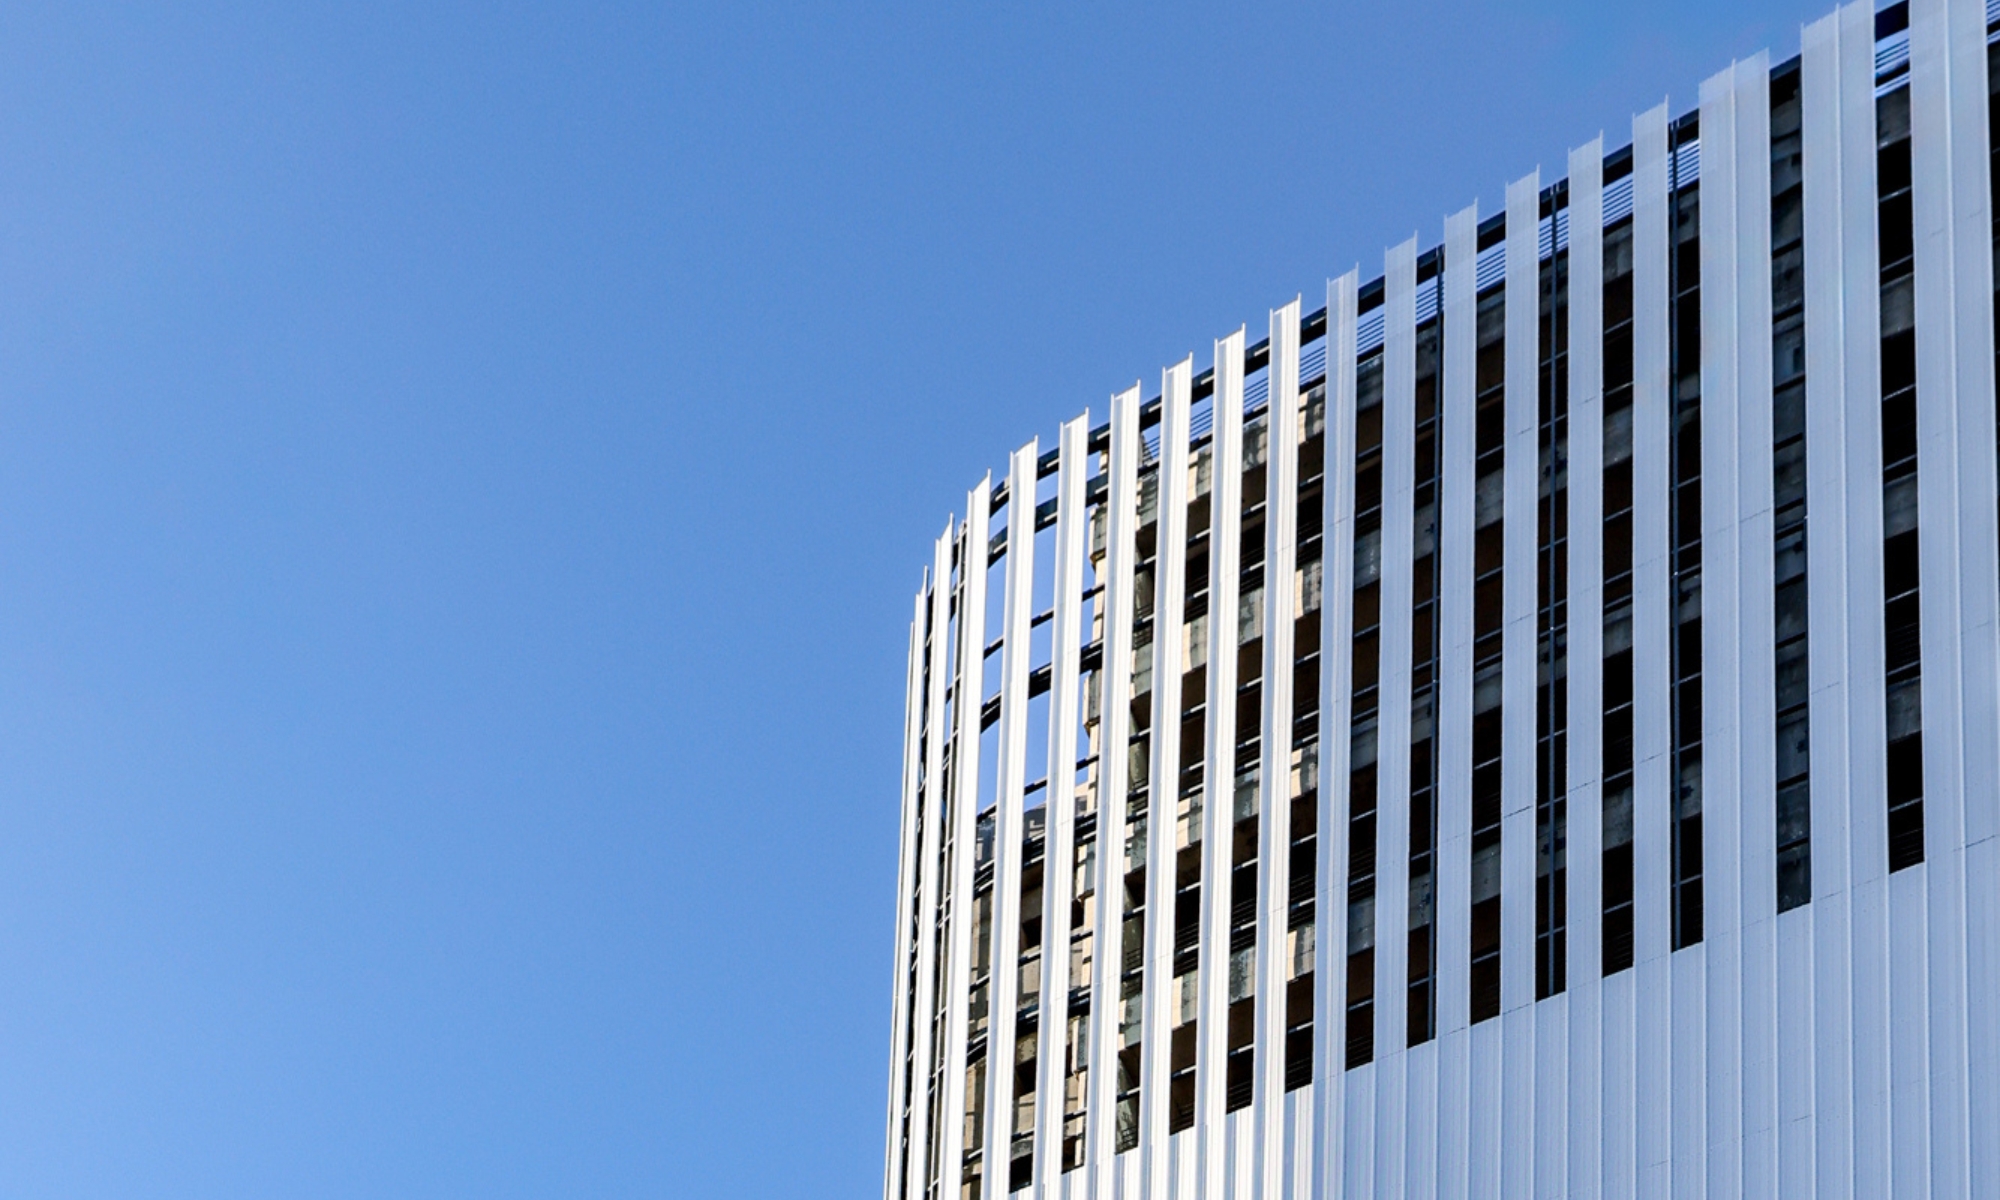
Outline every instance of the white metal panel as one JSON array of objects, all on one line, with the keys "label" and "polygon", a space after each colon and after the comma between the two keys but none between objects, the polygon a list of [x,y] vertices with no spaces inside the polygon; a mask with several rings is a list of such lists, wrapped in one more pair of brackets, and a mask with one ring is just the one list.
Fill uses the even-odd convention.
[{"label": "white metal panel", "polygon": [[1398,1169],[1406,1194],[1422,1195],[1433,1194],[1436,1188],[1436,1164],[1437,1042],[1433,1039],[1399,1053],[1404,1094],[1402,1107],[1404,1131],[1400,1143],[1402,1161]]},{"label": "white metal panel", "polygon": [[1929,1072],[1928,1068],[1929,1014],[1925,984],[1929,971],[1926,902],[1928,862],[1893,873],[1888,880],[1888,967],[1890,1162],[1888,1195],[1903,1200],[1930,1198]]},{"label": "white metal panel", "polygon": [[1285,1179],[1284,1197],[1304,1198],[1309,1194],[1315,1167],[1313,1158],[1316,1103],[1314,1087],[1306,1086],[1287,1092],[1285,1098],[1285,1118],[1286,1140],[1284,1171]]},{"label": "white metal panel", "polygon": [[1700,88],[1703,173],[1700,196],[1701,324],[1682,336],[1699,338],[1701,367],[1703,888],[1707,1035],[1702,1126],[1691,1140],[1677,1128],[1677,1159],[1692,1140],[1706,1147],[1706,1186],[1718,1196],[1741,1195],[1740,769],[1744,712],[1737,683],[1744,665],[1737,651],[1743,633],[1741,524],[1745,516],[1738,461],[1758,454],[1762,444],[1740,444],[1739,235],[1748,188],[1740,188],[1738,98],[1733,67],[1705,80]]},{"label": "white metal panel", "polygon": [[897,1168],[902,1108],[907,1098],[903,1065],[909,1034],[910,1015],[909,960],[912,950],[911,926],[914,914],[916,877],[919,870],[916,814],[920,799],[920,743],[922,730],[924,662],[927,651],[925,636],[926,594],[930,581],[928,575],[916,595],[908,649],[902,799],[899,826],[898,879],[889,1071],[889,1104],[885,1131],[884,1198],[888,1200],[896,1194],[900,1180]]},{"label": "white metal panel", "polygon": [[[2000,1185],[2000,1100],[1995,1094],[2000,1088],[2000,1049],[2000,1016],[1988,1001],[1973,1009],[1969,1043],[1969,1068],[1972,1078],[1969,1109],[1970,1177],[1973,1192],[1995,1193]],[[1973,842],[1966,850],[1966,871],[1973,902],[1969,916],[1968,989],[1970,995],[1989,997],[2000,995],[2000,852],[2000,837],[1988,836]]]},{"label": "white metal panel", "polygon": [[1175,828],[1179,794],[1183,635],[1192,356],[1163,372],[1157,499],[1157,520],[1152,649],[1154,656],[1146,916],[1140,1149],[1145,1195],[1154,1200],[1168,1200],[1171,1034],[1174,1015],[1173,937],[1177,857]]},{"label": "white metal panel", "polygon": [[1979,807],[1989,813],[2000,761],[1995,633],[1996,597],[1992,277],[1984,5],[1961,0],[1911,0],[1911,100],[1916,272],[1921,610],[1924,721],[1924,809],[1928,936],[1928,1045],[1929,1185],[1944,1195],[1965,1192],[1971,1177],[1967,880],[1964,853],[1977,781],[1986,781]]},{"label": "white metal panel", "polygon": [[1890,925],[1888,921],[1888,821],[1884,812],[1884,643],[1882,637],[1882,383],[1880,372],[1880,280],[1876,235],[1876,108],[1872,78],[1874,15],[1861,3],[1840,11],[1840,165],[1842,169],[1842,236],[1846,271],[1846,430],[1850,481],[1845,585],[1855,602],[1850,614],[1848,761],[1848,875],[1850,879],[1854,1081],[1851,1131],[1855,1196],[1890,1195]]},{"label": "white metal panel", "polygon": [[1350,760],[1351,668],[1352,615],[1354,476],[1355,429],[1358,271],[1329,282],[1327,305],[1327,409],[1324,544],[1327,577],[1322,608],[1321,734],[1322,774],[1318,820],[1319,859],[1317,880],[1318,954],[1315,978],[1315,1089],[1320,1096],[1314,1198],[1320,1200],[1340,1195],[1346,1162],[1344,1056],[1344,966],[1347,954],[1345,906],[1348,871],[1348,835],[1336,799],[1345,795]]},{"label": "white metal panel", "polygon": [[[1926,857],[1931,863],[1933,1188],[2000,1193],[2000,1015],[1989,1000],[2000,993],[2000,878],[1984,868],[1985,858],[1960,851],[2000,835],[2000,686],[2000,553],[1995,448],[1992,197],[1987,173],[1989,93],[1986,7],[1968,0],[1916,0],[1911,11],[1912,94],[1918,162],[1929,162],[1936,141],[1948,171],[1917,182],[1920,458],[1931,445],[1922,377],[1928,358],[1926,263],[1937,262],[1936,299],[1949,307],[1951,409],[1949,438],[1928,460],[1950,465],[1956,486],[1939,497],[1955,528],[1956,544],[1940,547],[1953,578],[1941,581],[1941,606],[1954,608],[1956,643],[1932,649],[1930,547],[1924,546],[1924,654],[1927,694],[1932,654],[1942,655],[1957,679],[1937,681],[1958,718],[1953,731],[1961,760],[1937,811],[1926,779]],[[1927,477],[1920,498],[1926,543],[1932,540]],[[1926,721],[1926,771],[1931,749]]]},{"label": "white metal panel", "polygon": [[1778,969],[1776,915],[1776,703],[1775,547],[1773,530],[1774,458],[1748,448],[1773,445],[1772,246],[1769,56],[1761,54],[1736,66],[1738,153],[1738,395],[1741,455],[1738,467],[1739,502],[1743,520],[1739,546],[1742,641],[1737,650],[1741,695],[1740,842],[1742,849],[1740,909],[1744,926],[1741,969],[1743,1190],[1748,1194],[1773,1195],[1777,1188],[1777,1071]]},{"label": "white metal panel", "polygon": [[[1841,335],[1846,463],[1844,574],[1837,586],[1847,591],[1848,760],[1844,770],[1851,804],[1847,851],[1851,1015],[1848,1036],[1851,1066],[1849,1152],[1852,1194],[1859,1197],[1886,1196],[1890,1190],[1889,934],[1886,865],[1884,665],[1879,357],[1879,269],[1877,245],[1872,5],[1855,2],[1838,13],[1838,147]],[[1813,318],[1809,309],[1807,336],[1814,339]]]},{"label": "white metal panel", "polygon": [[1504,1165],[1502,1156],[1503,1110],[1508,1101],[1505,1086],[1501,1021],[1494,1019],[1470,1026],[1466,1032],[1469,1111],[1467,1122],[1468,1147],[1465,1196],[1472,1200],[1494,1200],[1502,1195]]},{"label": "white metal panel", "polygon": [[1404,1175],[1406,1196],[1432,1196],[1437,1194],[1436,1116],[1438,1042],[1434,1039],[1407,1050],[1405,1057],[1407,1097]]},{"label": "white metal panel", "polygon": [[[1839,558],[1843,521],[1837,494],[1843,473],[1835,439],[1829,441],[1827,421],[1840,422],[1839,404],[1826,401],[1841,394],[1840,361],[1823,342],[1812,342],[1813,321],[1839,320],[1824,301],[1835,289],[1813,290],[1822,278],[1838,279],[1838,241],[1828,236],[1838,219],[1838,178],[1829,155],[1837,151],[1838,94],[1832,77],[1834,25],[1830,17],[1804,32],[1800,87],[1805,185],[1807,320],[1807,511],[1813,518],[1808,537],[1808,727],[1824,731],[1811,747],[1811,836],[1816,846],[1840,842],[1821,826],[1818,811],[1824,794],[1844,787],[1832,763],[1830,711],[1844,708],[1844,672],[1835,670],[1846,599],[1811,560],[1829,548]],[[1776,1034],[1777,1195],[1795,1198],[1814,1195],[1819,1175],[1813,1135],[1822,1017],[1816,1000],[1822,990],[1817,945],[1838,938],[1844,963],[1844,923],[1822,903],[1781,916],[1777,921]],[[1834,855],[1810,864],[1815,877]]]},{"label": "white metal panel", "polygon": [[[1845,156],[1856,141],[1872,167],[1873,118],[1871,46],[1855,44],[1857,18],[1872,25],[1872,13],[1859,3],[1807,26],[1802,35],[1801,87],[1805,286],[1807,507],[1811,518],[1808,552],[1810,723],[1817,730],[1846,729],[1860,687],[1853,675],[1856,632],[1869,624],[1864,601],[1849,584],[1847,566],[1853,494],[1869,487],[1868,456],[1853,448],[1848,422],[1864,408],[1848,395],[1852,343],[1868,341],[1874,310],[1850,313],[1858,291],[1873,293],[1872,238],[1864,262],[1850,261],[1846,214],[1851,209],[1860,221],[1872,216],[1872,168],[1864,188]],[[1853,1197],[1852,940],[1849,883],[1850,771],[1861,751],[1846,738],[1820,737],[1810,747],[1814,965],[1814,1046],[1815,1180],[1819,1195]],[[1856,374],[1854,390],[1868,394],[1868,375]],[[1849,129],[1856,117],[1868,122],[1865,132]],[[1850,316],[1862,334],[1848,337]]]},{"label": "white metal panel", "polygon": [[1225,1195],[1226,1099],[1230,853],[1233,818],[1232,792],[1237,732],[1235,725],[1238,679],[1235,624],[1240,589],[1244,333],[1241,329],[1215,343],[1209,542],[1211,635],[1207,682],[1201,926],[1199,954],[1200,1002],[1197,1061],[1197,1128],[1200,1145],[1201,1196]]},{"label": "white metal panel", "polygon": [[1707,1094],[1704,1065],[1707,1028],[1705,1005],[1708,947],[1706,942],[1690,945],[1672,955],[1667,964],[1672,991],[1670,1041],[1672,1082],[1671,1093],[1671,1194],[1678,1200],[1694,1200],[1705,1195],[1705,1110]]},{"label": "white metal panel", "polygon": [[[1843,283],[1848,274],[1840,221],[1848,189],[1843,178],[1842,16],[1831,15],[1806,26],[1802,34],[1801,91],[1805,279],[1807,508],[1814,517],[1808,548],[1810,719],[1814,728],[1844,728],[1847,718],[1849,597],[1845,582],[1848,469]],[[1820,738],[1811,746],[1813,873],[1814,901],[1806,910],[1813,922],[1816,1007],[1814,1105],[1820,1127],[1847,1125],[1846,960],[1848,942],[1845,918],[1848,747],[1844,739]],[[1851,1188],[1846,1142],[1817,1138],[1816,1174],[1822,1189]]]},{"label": "white metal panel", "polygon": [[1438,741],[1437,978],[1438,1077],[1437,1176],[1439,1195],[1466,1195],[1470,1186],[1470,1123],[1469,955],[1473,610],[1472,606],[1476,398],[1476,283],[1477,207],[1470,206],[1446,219],[1445,241],[1442,440],[1440,486],[1440,647]]},{"label": "white metal panel", "polygon": [[1091,1173],[1093,1200],[1114,1200],[1121,1160],[1115,1149],[1117,996],[1122,950],[1118,940],[1122,925],[1122,887],[1110,883],[1118,878],[1127,822],[1128,756],[1126,751],[1130,721],[1133,594],[1139,457],[1142,451],[1139,426],[1140,388],[1136,386],[1111,398],[1107,492],[1107,546],[1103,573],[1105,615],[1101,663],[1103,695],[1099,763],[1100,792],[1098,826],[1099,882],[1091,1012],[1085,1169]]},{"label": "white metal panel", "polygon": [[1603,1054],[1601,1193],[1608,1198],[1636,1195],[1637,1167],[1636,1136],[1637,1121],[1635,1007],[1636,971],[1625,970],[1604,979],[1602,1000]]},{"label": "white metal panel", "polygon": [[1254,1138],[1254,1113],[1249,1107],[1228,1113],[1225,1118],[1226,1180],[1225,1200],[1246,1200],[1254,1194],[1254,1182],[1251,1171],[1254,1155],[1252,1149]]},{"label": "white metal panel", "polygon": [[1570,152],[1569,341],[1569,664],[1567,738],[1569,761],[1568,840],[1568,978],[1570,997],[1568,1052],[1568,1157],[1565,1194],[1582,1200],[1602,1195],[1602,924],[1603,466],[1602,137]]},{"label": "white metal panel", "polygon": [[1707,939],[1707,1151],[1709,1188],[1719,1194],[1771,1194],[1775,1189],[1775,668],[1771,460],[1770,163],[1768,61],[1760,55],[1712,78],[1702,88],[1702,317],[1704,538],[1704,757],[1707,775],[1704,860]]},{"label": "white metal panel", "polygon": [[1815,1017],[1814,914],[1810,905],[1780,915],[1776,921],[1778,1001],[1776,1036],[1778,1113],[1776,1187],[1769,1193],[1786,1200],[1811,1200],[1816,1190],[1814,1089],[1817,1027]]},{"label": "white metal panel", "polygon": [[937,1048],[932,1043],[937,1000],[934,989],[938,915],[942,886],[938,873],[941,840],[951,809],[950,797],[943,793],[943,751],[950,732],[945,729],[946,693],[951,683],[948,648],[952,591],[951,556],[957,530],[949,521],[936,543],[931,574],[931,667],[925,705],[924,727],[928,732],[925,744],[923,814],[924,831],[920,850],[916,897],[919,914],[917,956],[917,986],[912,1033],[913,1085],[922,1084],[919,1095],[913,1098],[909,1157],[904,1176],[904,1197],[921,1196],[927,1182],[930,1077]]},{"label": "white metal panel", "polygon": [[[1774,1195],[1777,1189],[1777,1024],[1779,1011],[1776,895],[1775,724],[1775,603],[1766,565],[1752,574],[1752,563],[1772,564],[1771,517],[1768,510],[1746,524],[1742,542],[1745,639],[1738,656],[1746,671],[1740,688],[1745,716],[1740,819],[1743,909],[1753,915],[1740,931],[1740,999],[1733,1005],[1741,1019],[1738,1118],[1742,1146],[1741,1187],[1747,1194]],[[1710,1049],[1715,1053],[1721,1006],[1710,1005]],[[1765,411],[1765,436],[1769,443],[1769,412]]]},{"label": "white metal panel", "polygon": [[1508,1200],[1524,1200],[1532,1194],[1534,1155],[1534,1022],[1537,847],[1536,804],[1537,619],[1539,439],[1538,238],[1540,179],[1537,171],[1507,188],[1505,391],[1502,834],[1501,964],[1502,1028],[1501,1195]]},{"label": "white metal panel", "polygon": [[1039,1030],[1034,1194],[1038,1199],[1055,1194],[1061,1163],[1068,1004],[1071,987],[1080,982],[1070,978],[1071,907],[1074,900],[1076,795],[1073,779],[1077,752],[1082,606],[1087,516],[1084,491],[1088,478],[1089,412],[1062,425],[1058,447],[1051,631],[1047,824],[1044,879],[1043,948],[1044,1005]]},{"label": "white metal panel", "polygon": [[958,1195],[964,1178],[965,1122],[958,1117],[966,1111],[966,1074],[973,905],[983,686],[984,634],[987,593],[990,475],[969,493],[959,553],[960,573],[958,636],[959,673],[954,688],[953,794],[951,798],[950,913],[945,1036],[941,1059],[944,1064],[939,1178],[944,1195]]},{"label": "white metal panel", "polygon": [[1376,1116],[1374,1093],[1376,1064],[1368,1063],[1346,1072],[1342,1085],[1345,1101],[1344,1124],[1344,1140],[1350,1149],[1345,1161],[1343,1197],[1367,1197],[1383,1194],[1377,1184],[1374,1128]]},{"label": "white metal panel", "polygon": [[[1886,832],[1872,828],[1882,823],[1879,807],[1863,803],[1856,806],[1852,845],[1856,882],[1848,894],[1852,926],[1852,1049],[1853,1073],[1852,1162],[1854,1196],[1890,1196],[1891,1134],[1890,1004],[1888,978],[1891,969],[1889,926],[1889,882],[1885,865]],[[1880,733],[1870,738],[1866,728],[1850,726],[1850,734],[1863,754],[1873,757],[1875,778],[1881,779]],[[1879,798],[1883,792],[1855,788],[1857,798]]]},{"label": "white metal panel", "polygon": [[1030,624],[1033,616],[1034,528],[1039,452],[1038,441],[1032,440],[1011,455],[1008,483],[1008,534],[1005,561],[999,731],[995,802],[994,920],[989,1019],[985,1154],[983,1158],[983,1194],[999,1196],[1009,1192],[1017,1012],[1019,1007],[1019,949],[1024,787],[1028,728],[1027,695],[1030,666]]},{"label": "white metal panel", "polygon": [[1256,947],[1257,985],[1255,1079],[1262,1197],[1282,1196],[1284,1131],[1282,1118],[1285,1080],[1284,1049],[1286,962],[1283,954],[1289,893],[1290,805],[1293,710],[1294,589],[1292,583],[1296,565],[1297,472],[1300,425],[1298,381],[1300,302],[1296,300],[1270,314],[1269,387],[1265,589],[1266,601],[1263,701],[1264,750],[1260,782],[1259,863],[1260,912]]},{"label": "white metal panel", "polygon": [[1403,1192],[1404,1087],[1402,1053],[1407,1041],[1410,783],[1411,683],[1415,469],[1415,238],[1386,253],[1382,426],[1382,485],[1378,737],[1385,752],[1378,754],[1375,990],[1376,1112],[1374,1153],[1377,1188],[1393,1195]]},{"label": "white metal panel", "polygon": [[1565,992],[1552,995],[1532,1008],[1536,1049],[1532,1080],[1534,1108],[1533,1135],[1533,1197],[1566,1196],[1567,1137],[1569,1132],[1568,1051],[1569,994]]},{"label": "white metal panel", "polygon": [[[1667,109],[1664,104],[1634,119],[1633,223],[1634,287],[1634,507],[1633,511],[1634,713],[1634,805],[1635,1087],[1640,1098],[1672,1096],[1668,897],[1670,885],[1670,781],[1668,512],[1667,505],[1670,432],[1668,313]],[[1635,1147],[1638,1196],[1665,1197],[1671,1149],[1670,1108],[1660,1103],[1638,1104]]]}]

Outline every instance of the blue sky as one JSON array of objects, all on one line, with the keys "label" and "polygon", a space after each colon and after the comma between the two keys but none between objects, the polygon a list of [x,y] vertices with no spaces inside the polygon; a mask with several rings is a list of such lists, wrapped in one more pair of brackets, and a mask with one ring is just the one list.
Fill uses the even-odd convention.
[{"label": "blue sky", "polygon": [[872,1197],[879,1191],[906,619],[931,540],[970,485],[1018,444],[1224,334],[1357,263],[1412,234],[1438,241],[1443,218],[1603,131],[1620,145],[1631,115],[1767,44],[1782,58],[1827,0],[1704,0],[1668,6],[1414,2],[1357,4],[17,5],[0,14],[0,1197]]}]

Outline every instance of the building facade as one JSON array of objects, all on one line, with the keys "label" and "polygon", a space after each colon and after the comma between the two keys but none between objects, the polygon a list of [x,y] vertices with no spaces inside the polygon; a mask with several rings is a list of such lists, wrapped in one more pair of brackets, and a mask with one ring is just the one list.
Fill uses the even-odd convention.
[{"label": "building facade", "polygon": [[1440,245],[1391,248],[1377,277],[1332,280],[1322,309],[1283,306],[1254,345],[1242,330],[1164,371],[1157,396],[1134,385],[975,488],[937,542],[911,624],[885,1189],[886,1200],[1646,1196],[2000,1197],[2000,456],[1995,349],[2000,13],[1975,0],[1911,0],[1880,12],[1854,5],[1805,28],[1799,57],[1743,61],[1704,83],[1693,111],[1641,113],[1624,148],[1579,147],[1556,183],[1532,175],[1507,188],[1504,210],[1447,217]]}]

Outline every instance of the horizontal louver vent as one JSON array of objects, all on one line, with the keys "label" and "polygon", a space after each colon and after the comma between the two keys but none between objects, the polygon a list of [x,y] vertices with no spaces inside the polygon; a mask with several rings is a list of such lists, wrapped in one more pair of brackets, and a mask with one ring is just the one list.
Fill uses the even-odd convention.
[{"label": "horizontal louver vent", "polygon": [[1300,375],[1301,385],[1305,386],[1325,374],[1326,360],[1326,342],[1321,340],[1306,348],[1301,355]]},{"label": "horizontal louver vent", "polygon": [[1416,323],[1420,326],[1425,322],[1436,317],[1440,309],[1440,280],[1435,280],[1419,285],[1416,295],[1415,314]]},{"label": "horizontal louver vent", "polygon": [[1605,185],[1603,193],[1603,222],[1607,227],[1630,216],[1633,208],[1633,177],[1628,174],[1615,181]]},{"label": "horizontal louver vent", "polygon": [[[1876,44],[1875,55],[1875,67],[1878,84],[1884,83],[1889,75],[1903,71],[1908,67],[1910,52],[1909,33],[1907,29],[1885,37]],[[1988,9],[1990,21],[1993,7],[1990,3]]]},{"label": "horizontal louver vent", "polygon": [[1213,429],[1213,397],[1195,402],[1191,410],[1190,429],[1190,442],[1197,442],[1211,433]]},{"label": "horizontal louver vent", "polygon": [[1475,286],[1478,291],[1482,291],[1503,281],[1505,276],[1505,242],[1503,241],[1478,254],[1475,276]]},{"label": "horizontal louver vent", "polygon": [[1538,254],[1541,259],[1548,259],[1568,246],[1569,234],[1569,216],[1567,208],[1557,210],[1553,217],[1541,219],[1538,232]]},{"label": "horizontal louver vent", "polygon": [[1268,370],[1261,370],[1245,381],[1245,414],[1254,412],[1264,406],[1268,400]]},{"label": "horizontal louver vent", "polygon": [[1357,355],[1365,355],[1383,345],[1384,338],[1386,309],[1378,308],[1359,317],[1357,331]]},{"label": "horizontal louver vent", "polygon": [[1700,140],[1696,139],[1681,147],[1674,155],[1674,186],[1684,188],[1698,182],[1700,174]]}]

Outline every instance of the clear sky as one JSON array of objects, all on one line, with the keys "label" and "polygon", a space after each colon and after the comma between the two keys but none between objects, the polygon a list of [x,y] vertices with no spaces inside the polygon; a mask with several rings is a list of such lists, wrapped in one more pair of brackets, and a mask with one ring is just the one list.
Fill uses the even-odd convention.
[{"label": "clear sky", "polygon": [[1025,439],[1192,352],[1302,293],[1317,308],[1326,280],[1412,234],[1439,241],[1443,215],[1537,167],[1552,181],[1572,143],[1627,140],[1630,116],[1767,44],[1782,58],[1830,0],[1491,3],[450,5],[15,4],[0,13],[0,1197],[875,1197],[881,1168],[906,621],[931,541],[972,484]]}]

